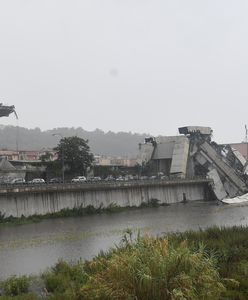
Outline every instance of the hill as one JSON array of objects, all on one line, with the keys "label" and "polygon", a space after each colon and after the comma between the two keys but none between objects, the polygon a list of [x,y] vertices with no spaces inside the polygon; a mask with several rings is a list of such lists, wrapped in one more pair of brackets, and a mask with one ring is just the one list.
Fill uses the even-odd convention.
[{"label": "hill", "polygon": [[29,129],[23,127],[11,126],[0,126],[0,149],[25,150],[40,150],[44,148],[52,148],[56,146],[60,138],[59,136],[53,136],[53,134],[60,133],[63,137],[76,136],[89,140],[89,145],[93,154],[117,156],[121,156],[136,157],[138,149],[138,144],[143,142],[147,134],[140,134],[128,132],[121,132],[115,133],[111,131],[107,132],[106,133],[99,129],[92,131],[87,131],[80,127],[78,128],[57,128],[45,131],[41,131],[39,128]]}]

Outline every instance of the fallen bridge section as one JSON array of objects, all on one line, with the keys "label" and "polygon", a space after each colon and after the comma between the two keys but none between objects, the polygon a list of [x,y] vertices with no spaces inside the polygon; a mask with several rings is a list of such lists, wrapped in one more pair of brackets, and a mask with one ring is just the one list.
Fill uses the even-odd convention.
[{"label": "fallen bridge section", "polygon": [[243,194],[247,191],[247,187],[245,183],[235,171],[235,169],[234,169],[223,161],[220,156],[217,152],[208,142],[204,141],[201,145],[200,143],[199,149],[203,151],[205,157],[211,164],[211,169],[216,168],[221,175],[225,178],[225,182],[228,182],[231,187],[228,194],[233,197],[234,196],[238,194]]}]

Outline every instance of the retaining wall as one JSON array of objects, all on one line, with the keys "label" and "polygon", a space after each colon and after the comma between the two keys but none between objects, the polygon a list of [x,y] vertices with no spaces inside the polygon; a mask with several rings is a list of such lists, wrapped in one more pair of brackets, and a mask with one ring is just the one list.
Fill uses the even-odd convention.
[{"label": "retaining wall", "polygon": [[184,200],[191,201],[207,199],[209,180],[177,180],[175,181],[136,182],[107,183],[89,184],[75,184],[32,186],[8,187],[0,189],[0,211],[7,217],[12,215],[13,217],[30,216],[35,214],[42,215],[49,213],[54,213],[66,208],[72,209],[76,207],[86,207],[90,205],[94,206],[95,208],[104,207],[104,208],[114,204],[121,207],[134,206],[140,206],[142,202],[147,202],[153,199],[157,199],[162,204],[168,204],[180,202]]}]

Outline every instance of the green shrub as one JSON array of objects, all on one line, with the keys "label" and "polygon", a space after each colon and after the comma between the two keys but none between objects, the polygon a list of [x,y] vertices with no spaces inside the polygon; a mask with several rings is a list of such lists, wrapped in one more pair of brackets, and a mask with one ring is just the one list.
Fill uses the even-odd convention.
[{"label": "green shrub", "polygon": [[75,264],[70,264],[63,261],[59,261],[51,270],[43,273],[42,277],[45,283],[46,288],[49,293],[54,293],[54,295],[68,295],[68,299],[73,299],[73,295],[75,295],[79,289],[81,285],[82,285],[86,282],[87,276],[83,268],[83,263],[80,261]]},{"label": "green shrub", "polygon": [[15,276],[11,276],[11,277],[1,283],[1,285],[4,291],[5,295],[10,296],[14,296],[19,295],[24,293],[28,293],[29,283],[30,285],[30,279],[26,276],[21,276],[19,277]]},{"label": "green shrub", "polygon": [[186,242],[182,242],[176,247],[166,239],[155,239],[147,236],[143,238],[138,237],[136,241],[126,241],[126,245],[118,251],[114,251],[111,256],[106,259],[104,256],[99,257],[88,264],[87,268],[90,275],[89,280],[80,288],[80,299],[93,299],[124,300],[128,299],[147,300],[154,299],[159,300],[200,299],[208,300],[219,299],[221,293],[225,290],[218,273],[214,257],[207,255],[203,247],[195,251],[190,250]]},{"label": "green shrub", "polygon": [[20,294],[22,295],[12,296],[0,296],[0,300],[38,300],[38,299],[35,295],[31,294]]},{"label": "green shrub", "polygon": [[141,202],[140,206],[141,208],[150,207],[157,207],[161,205],[159,202],[160,202],[158,199],[152,198],[150,199],[146,202]]}]

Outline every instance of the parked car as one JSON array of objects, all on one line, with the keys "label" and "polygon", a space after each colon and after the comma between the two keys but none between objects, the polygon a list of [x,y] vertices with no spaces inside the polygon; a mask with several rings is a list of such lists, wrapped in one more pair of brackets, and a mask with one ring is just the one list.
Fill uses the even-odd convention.
[{"label": "parked car", "polygon": [[1,177],[0,181],[2,185],[3,184],[11,184],[11,183],[13,179],[14,178],[8,177]]},{"label": "parked car", "polygon": [[101,181],[102,180],[100,176],[95,176],[97,177],[94,177],[90,180],[94,182]]},{"label": "parked car", "polygon": [[70,181],[73,183],[79,183],[86,182],[86,180],[87,180],[85,176],[78,176],[74,178]]},{"label": "parked car", "polygon": [[111,175],[109,175],[103,180],[108,181],[113,181],[116,179]]},{"label": "parked car", "polygon": [[14,184],[25,184],[26,182],[24,178],[16,178],[12,179],[13,180],[9,183]]},{"label": "parked car", "polygon": [[125,175],[124,179],[125,181],[129,181],[134,179],[133,175]]},{"label": "parked car", "polygon": [[35,178],[31,180],[30,183],[33,184],[44,184],[45,182],[45,180],[41,178]]},{"label": "parked car", "polygon": [[56,177],[55,178],[51,178],[49,181],[49,183],[62,183],[63,182],[62,178]]}]

